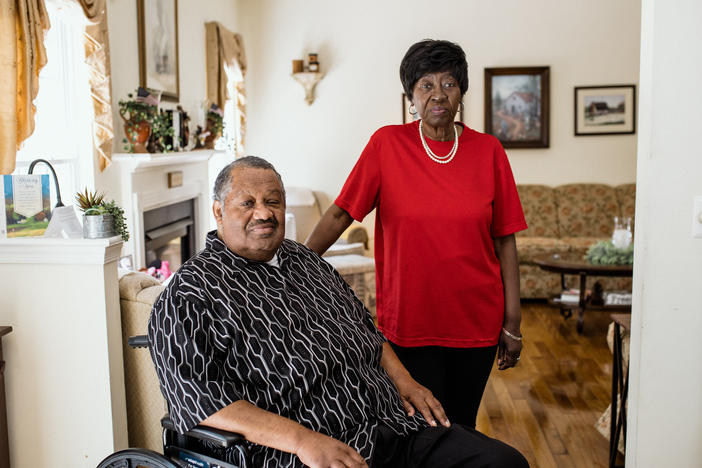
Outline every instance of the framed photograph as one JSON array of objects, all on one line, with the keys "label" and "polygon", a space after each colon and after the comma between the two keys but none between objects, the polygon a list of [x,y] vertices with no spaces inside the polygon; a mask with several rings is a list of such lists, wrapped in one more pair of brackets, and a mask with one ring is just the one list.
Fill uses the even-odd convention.
[{"label": "framed photograph", "polygon": [[635,85],[610,85],[604,86],[574,87],[574,131],[576,136],[591,135],[635,134],[636,98]]},{"label": "framed photograph", "polygon": [[496,136],[506,148],[549,148],[549,67],[510,67],[508,68],[485,68],[485,132]]},{"label": "framed photograph", "polygon": [[[411,104],[405,93],[402,93],[402,117],[403,115],[402,123],[405,124],[414,120],[418,120],[420,115],[416,114],[412,115],[409,111]],[[459,106],[459,110],[456,115],[453,120],[463,122],[463,108]]]},{"label": "framed photograph", "polygon": [[163,99],[175,101],[179,99],[178,31],[177,16],[177,0],[137,0],[138,29],[139,33],[139,54],[140,86],[153,91]]}]

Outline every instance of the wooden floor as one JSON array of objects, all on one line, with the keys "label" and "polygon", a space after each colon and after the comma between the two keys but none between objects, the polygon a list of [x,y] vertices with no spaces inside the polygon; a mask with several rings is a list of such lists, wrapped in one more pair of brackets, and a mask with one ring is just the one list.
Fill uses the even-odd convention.
[{"label": "wooden floor", "polygon": [[556,310],[545,303],[522,303],[524,345],[519,366],[513,369],[501,372],[494,368],[486,389],[478,416],[477,427],[480,431],[514,446],[527,458],[532,468],[564,467],[584,468],[608,466],[609,443],[593,426],[609,404],[611,396],[611,378],[612,356],[606,342],[607,327],[610,322],[609,312],[586,311],[584,335],[577,335],[575,318],[565,319]]}]

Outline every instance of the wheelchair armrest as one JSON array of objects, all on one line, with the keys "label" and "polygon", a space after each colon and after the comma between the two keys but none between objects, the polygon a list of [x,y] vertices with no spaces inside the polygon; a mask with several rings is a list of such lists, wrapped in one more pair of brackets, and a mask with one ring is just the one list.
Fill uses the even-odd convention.
[{"label": "wheelchair armrest", "polygon": [[147,335],[140,335],[136,336],[133,336],[128,338],[128,345],[132,348],[140,348],[147,347],[149,346],[148,339]]},{"label": "wheelchair armrest", "polygon": [[[242,445],[247,441],[242,435],[235,433],[209,427],[197,425],[192,430],[185,432],[185,435],[200,440],[213,443],[223,448],[228,448],[233,446]],[[165,429],[177,432],[174,424],[169,415],[165,415],[161,420],[161,424]]]}]

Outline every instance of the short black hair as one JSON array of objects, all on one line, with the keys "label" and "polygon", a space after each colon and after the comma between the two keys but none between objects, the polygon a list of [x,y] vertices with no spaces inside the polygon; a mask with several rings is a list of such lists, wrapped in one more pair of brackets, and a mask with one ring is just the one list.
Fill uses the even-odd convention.
[{"label": "short black hair", "polygon": [[247,156],[237,159],[230,163],[222,169],[216,178],[213,190],[213,200],[219,201],[224,204],[226,198],[231,189],[231,182],[233,170],[239,167],[246,167],[272,170],[276,175],[280,183],[281,188],[283,192],[283,196],[285,196],[285,190],[281,175],[277,171],[273,165],[265,159],[255,156]]},{"label": "short black hair", "polygon": [[412,45],[405,54],[400,66],[400,77],[406,96],[412,102],[414,86],[421,77],[429,73],[435,73],[448,71],[457,80],[462,96],[466,93],[468,86],[468,66],[465,53],[459,45],[445,40],[438,40],[426,39]]}]

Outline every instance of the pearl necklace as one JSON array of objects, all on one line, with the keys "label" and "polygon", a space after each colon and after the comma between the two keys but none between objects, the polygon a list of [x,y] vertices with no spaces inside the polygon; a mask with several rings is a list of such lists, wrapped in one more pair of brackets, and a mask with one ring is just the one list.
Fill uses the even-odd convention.
[{"label": "pearl necklace", "polygon": [[430,159],[439,164],[446,164],[450,162],[454,157],[457,151],[458,147],[458,134],[457,129],[455,124],[453,124],[454,134],[454,143],[452,148],[450,152],[445,156],[437,156],[429,147],[424,137],[422,129],[423,127],[423,120],[420,120],[419,125],[419,132],[421,141],[426,152]]}]

